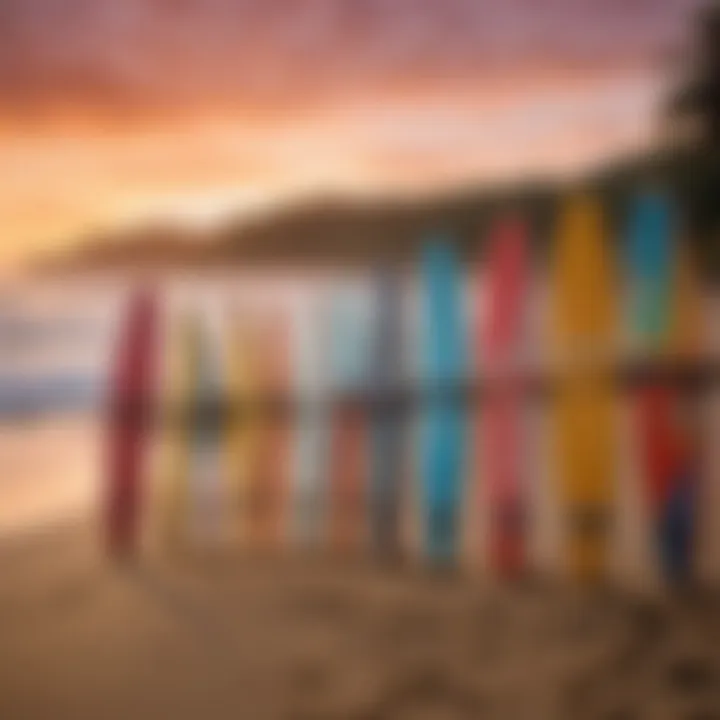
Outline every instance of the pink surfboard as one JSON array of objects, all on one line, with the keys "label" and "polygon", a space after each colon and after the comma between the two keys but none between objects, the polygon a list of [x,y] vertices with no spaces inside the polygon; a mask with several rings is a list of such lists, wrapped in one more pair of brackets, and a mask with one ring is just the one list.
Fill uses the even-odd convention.
[{"label": "pink surfboard", "polygon": [[127,557],[134,553],[138,539],[144,459],[148,443],[149,429],[148,425],[155,380],[154,373],[157,326],[157,312],[155,298],[149,292],[140,292],[132,298],[122,325],[115,352],[113,373],[111,377],[108,426],[107,487],[105,514],[105,529],[107,546],[111,555]]},{"label": "pink surfboard", "polygon": [[526,500],[522,480],[521,460],[523,452],[522,410],[523,392],[521,380],[513,372],[517,367],[524,336],[529,277],[527,239],[527,228],[519,218],[511,216],[499,220],[491,231],[486,268],[485,314],[478,334],[480,356],[484,357],[483,371],[489,382],[484,408],[483,428],[485,436],[481,482],[486,483],[490,517],[488,533],[490,564],[498,573],[511,576],[522,570],[526,561]]}]

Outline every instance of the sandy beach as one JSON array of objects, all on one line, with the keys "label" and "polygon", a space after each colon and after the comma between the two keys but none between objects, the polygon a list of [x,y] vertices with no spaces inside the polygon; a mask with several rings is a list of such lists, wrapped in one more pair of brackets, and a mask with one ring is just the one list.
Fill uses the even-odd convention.
[{"label": "sandy beach", "polygon": [[74,523],[7,541],[0,552],[0,717],[4,720],[139,718],[365,719],[544,718],[683,718],[720,718],[720,597],[708,590],[677,598],[649,599],[609,590],[586,594],[560,585],[531,580],[514,586],[492,584],[461,572],[433,574],[409,566],[387,567],[315,557],[251,558],[236,552],[169,559],[149,556],[134,565],[117,566],[100,556],[91,526]]},{"label": "sandy beach", "polygon": [[[562,553],[559,510],[543,417],[530,418],[531,439],[525,457],[532,481],[531,565],[541,578],[513,584],[494,583],[483,554],[482,538],[488,515],[481,482],[466,507],[478,512],[477,520],[464,522],[469,560],[465,569],[437,575],[410,563],[388,567],[363,559],[344,562],[324,556],[250,557],[236,549],[173,557],[149,546],[134,565],[117,566],[104,557],[94,523],[102,484],[102,424],[93,416],[78,416],[5,425],[0,434],[0,456],[5,475],[0,513],[0,720],[95,720],[228,718],[254,720],[412,720],[497,719],[700,720],[720,717],[720,591],[706,588],[673,598],[656,592],[652,539],[627,416],[618,427],[620,438],[616,517],[610,550],[612,588],[585,594],[557,580]],[[707,451],[700,509],[697,575],[709,587],[720,588],[720,446],[712,441],[720,424],[720,396],[707,397]],[[157,514],[148,507],[149,526]]]}]

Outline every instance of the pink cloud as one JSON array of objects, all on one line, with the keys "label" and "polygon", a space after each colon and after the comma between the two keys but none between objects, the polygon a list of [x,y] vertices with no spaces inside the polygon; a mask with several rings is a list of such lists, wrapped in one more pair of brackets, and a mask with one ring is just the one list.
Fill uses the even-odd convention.
[{"label": "pink cloud", "polygon": [[58,109],[78,107],[89,112],[151,114],[161,110],[192,114],[212,108],[286,108],[378,93],[389,87],[419,86],[437,87],[462,78],[469,82],[519,71],[530,77],[551,68],[589,70],[651,63],[664,49],[684,36],[690,14],[700,0],[437,0],[92,0],[4,0],[0,6],[0,101],[5,111],[51,115]]}]

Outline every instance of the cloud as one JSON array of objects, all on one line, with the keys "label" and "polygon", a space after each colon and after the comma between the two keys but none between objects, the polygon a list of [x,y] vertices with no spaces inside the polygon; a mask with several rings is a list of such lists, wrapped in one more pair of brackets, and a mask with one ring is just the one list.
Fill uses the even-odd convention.
[{"label": "cloud", "polygon": [[646,64],[684,32],[684,21],[696,0],[502,0],[195,0],[4,0],[0,5],[0,105],[5,115],[45,119],[64,114],[96,115],[123,120],[166,113],[195,116],[216,111],[271,115],[296,107],[314,106],[416,87],[432,88],[459,81],[474,82],[511,73],[540,73],[551,68],[567,72]]},{"label": "cloud", "polygon": [[332,189],[369,192],[415,191],[544,171],[570,171],[646,142],[663,72],[656,64],[658,55],[687,34],[690,13],[700,0],[0,0],[0,257],[0,262],[74,239],[95,228],[158,213],[206,219],[231,209]]}]

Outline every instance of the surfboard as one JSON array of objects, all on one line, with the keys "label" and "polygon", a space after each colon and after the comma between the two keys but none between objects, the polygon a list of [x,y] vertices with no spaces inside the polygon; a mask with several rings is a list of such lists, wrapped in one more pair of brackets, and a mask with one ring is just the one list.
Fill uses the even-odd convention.
[{"label": "surfboard", "polygon": [[114,364],[109,393],[108,426],[107,491],[105,513],[106,546],[113,556],[130,557],[137,547],[142,506],[144,467],[148,444],[150,412],[152,408],[155,378],[158,314],[155,297],[148,291],[140,291],[131,299],[120,330],[115,351]]},{"label": "surfboard", "polygon": [[[678,388],[654,381],[639,388],[636,399],[636,417],[647,496],[655,529],[659,560],[665,579],[673,584],[688,580],[692,567],[699,468],[697,441],[697,411],[689,397]],[[634,329],[639,351],[650,360],[685,360],[698,349],[699,309],[694,300],[695,289],[688,259],[676,244],[677,228],[673,210],[667,197],[658,192],[648,192],[638,198],[632,213],[629,237],[629,257],[631,304]]]},{"label": "surfboard", "polygon": [[190,338],[191,348],[194,359],[194,381],[188,440],[190,445],[189,492],[191,531],[193,538],[200,543],[217,543],[223,534],[224,482],[221,451],[222,437],[222,414],[220,406],[221,380],[220,364],[218,350],[207,327],[200,316],[192,319]]},{"label": "surfboard", "polygon": [[281,320],[248,323],[235,329],[231,352],[232,394],[239,409],[230,427],[231,461],[236,497],[241,508],[241,531],[244,540],[256,550],[276,549],[284,542],[289,520],[289,460],[291,456],[289,415],[283,410],[291,389],[291,370],[289,362],[289,338],[286,324]]},{"label": "surfboard", "polygon": [[245,546],[251,542],[251,530],[254,524],[253,509],[251,504],[252,486],[257,473],[258,435],[259,425],[253,411],[258,393],[257,360],[254,355],[252,325],[239,313],[233,318],[229,332],[227,372],[227,387],[231,408],[228,418],[227,433],[227,473],[230,504],[230,523],[233,529],[232,534]]},{"label": "surfboard", "polygon": [[367,322],[358,294],[347,291],[336,290],[328,294],[328,351],[330,355],[331,405],[328,468],[328,538],[331,549],[342,554],[355,554],[362,549],[366,540],[367,525],[368,423],[367,413],[361,401],[367,382],[369,344]]},{"label": "surfboard", "polygon": [[460,263],[449,241],[441,237],[427,243],[422,254],[423,347],[420,352],[424,358],[422,380],[427,396],[424,411],[422,446],[422,459],[423,503],[425,519],[425,541],[428,560],[433,563],[453,563],[457,557],[461,513],[465,420],[465,413],[455,391],[463,378],[465,360]]},{"label": "surfboard", "polygon": [[373,399],[372,428],[372,463],[370,481],[370,497],[371,539],[376,553],[395,556],[400,549],[401,541],[400,532],[401,511],[404,499],[404,454],[406,417],[400,404],[403,379],[404,351],[403,295],[402,281],[397,269],[385,266],[379,270],[375,282],[375,307],[373,326],[370,390]]},{"label": "surfboard", "polygon": [[176,550],[186,542],[189,518],[190,420],[193,410],[195,392],[194,388],[196,376],[196,341],[194,337],[194,324],[188,316],[184,315],[173,320],[169,325],[166,343],[166,383],[163,395],[164,416],[166,420],[162,436],[163,444],[163,460],[160,470],[161,504],[160,512],[162,537],[167,550]]},{"label": "surfboard", "polygon": [[522,380],[513,374],[522,369],[519,363],[526,326],[529,273],[528,264],[527,229],[520,217],[502,217],[491,230],[488,253],[484,266],[477,272],[478,284],[485,278],[486,289],[483,295],[477,294],[476,299],[484,302],[483,322],[479,329],[477,355],[484,358],[482,369],[489,383],[479,427],[484,431],[482,474],[478,480],[486,483],[487,491],[485,495],[490,509],[488,548],[491,566],[499,573],[505,575],[518,573],[524,567],[526,556],[526,523],[528,512],[526,493],[523,484],[521,461],[523,454],[523,393]]},{"label": "surfboard", "polygon": [[311,302],[305,307],[295,323],[294,361],[295,375],[295,396],[297,400],[297,410],[294,428],[294,473],[292,481],[292,535],[294,540],[301,548],[317,547],[323,538],[326,514],[328,421],[327,406],[327,359],[323,350],[322,337],[322,323],[316,302]]},{"label": "surfboard", "polygon": [[600,581],[606,574],[612,503],[614,488],[616,450],[614,442],[614,394],[611,358],[615,336],[612,272],[605,240],[602,210],[598,202],[588,197],[575,197],[562,210],[558,224],[551,291],[551,340],[557,381],[553,406],[558,493],[564,518],[565,561],[567,570],[577,580]]},{"label": "surfboard", "polygon": [[257,370],[261,398],[265,398],[257,421],[260,425],[258,441],[258,474],[254,479],[256,506],[256,536],[263,547],[277,550],[286,542],[289,526],[289,503],[290,497],[289,464],[292,457],[290,416],[288,412],[292,377],[290,363],[289,329],[285,318],[278,314],[264,324],[257,339],[259,364]]}]

